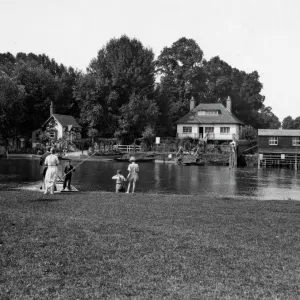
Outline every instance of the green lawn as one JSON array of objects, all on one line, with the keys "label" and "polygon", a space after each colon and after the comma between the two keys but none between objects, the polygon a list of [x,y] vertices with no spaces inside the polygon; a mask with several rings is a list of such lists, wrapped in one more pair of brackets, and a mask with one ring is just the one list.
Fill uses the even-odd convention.
[{"label": "green lawn", "polygon": [[0,299],[61,299],[65,300],[88,299],[278,299],[300,299],[300,202],[292,201],[264,201],[203,198],[199,196],[128,194],[99,193],[98,192],[56,195],[52,196],[26,191],[1,191],[0,199]]}]

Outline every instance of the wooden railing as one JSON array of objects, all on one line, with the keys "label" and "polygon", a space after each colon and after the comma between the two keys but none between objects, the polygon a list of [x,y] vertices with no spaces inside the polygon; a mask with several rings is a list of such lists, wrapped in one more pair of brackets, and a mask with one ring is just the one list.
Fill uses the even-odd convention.
[{"label": "wooden railing", "polygon": [[133,145],[117,145],[118,150],[124,152],[141,152],[141,146]]}]

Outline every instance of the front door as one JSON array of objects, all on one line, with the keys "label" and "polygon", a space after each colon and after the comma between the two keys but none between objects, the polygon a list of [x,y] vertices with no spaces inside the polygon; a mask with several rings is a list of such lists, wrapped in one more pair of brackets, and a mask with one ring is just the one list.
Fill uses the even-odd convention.
[{"label": "front door", "polygon": [[203,138],[203,134],[204,128],[203,127],[199,127],[199,138]]}]

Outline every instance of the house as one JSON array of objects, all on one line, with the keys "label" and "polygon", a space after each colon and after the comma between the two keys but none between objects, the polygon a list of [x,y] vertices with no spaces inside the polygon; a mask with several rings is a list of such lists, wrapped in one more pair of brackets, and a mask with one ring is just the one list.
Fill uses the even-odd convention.
[{"label": "house", "polygon": [[65,140],[67,142],[71,142],[75,140],[81,138],[81,130],[82,128],[77,122],[73,116],[67,115],[57,114],[55,113],[53,104],[51,101],[50,111],[50,115],[49,117],[40,128],[32,132],[32,147],[36,147],[39,141],[39,137],[42,132],[47,132],[50,140],[52,142]]},{"label": "house", "polygon": [[300,130],[288,129],[289,130],[277,129],[258,129],[258,169],[262,166],[280,166],[284,165],[297,169],[299,168],[300,158]]},{"label": "house", "polygon": [[228,141],[234,138],[238,139],[241,126],[244,126],[243,122],[233,115],[231,111],[231,100],[228,96],[227,103],[227,107],[225,107],[220,103],[202,103],[195,107],[195,102],[193,97],[190,102],[190,112],[177,121],[177,137],[180,138],[188,137],[219,141]]}]

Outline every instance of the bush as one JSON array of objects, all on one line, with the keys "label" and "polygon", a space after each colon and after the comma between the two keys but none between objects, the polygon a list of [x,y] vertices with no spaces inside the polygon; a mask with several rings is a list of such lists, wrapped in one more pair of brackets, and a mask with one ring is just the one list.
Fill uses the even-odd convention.
[{"label": "bush", "polygon": [[151,149],[152,145],[153,147],[155,137],[155,133],[154,129],[150,126],[146,126],[142,134],[141,145],[142,148],[146,150]]},{"label": "bush", "polygon": [[244,140],[242,139],[252,140],[256,140],[258,136],[258,133],[256,129],[251,126],[247,126],[242,128],[239,135],[239,139]]}]

